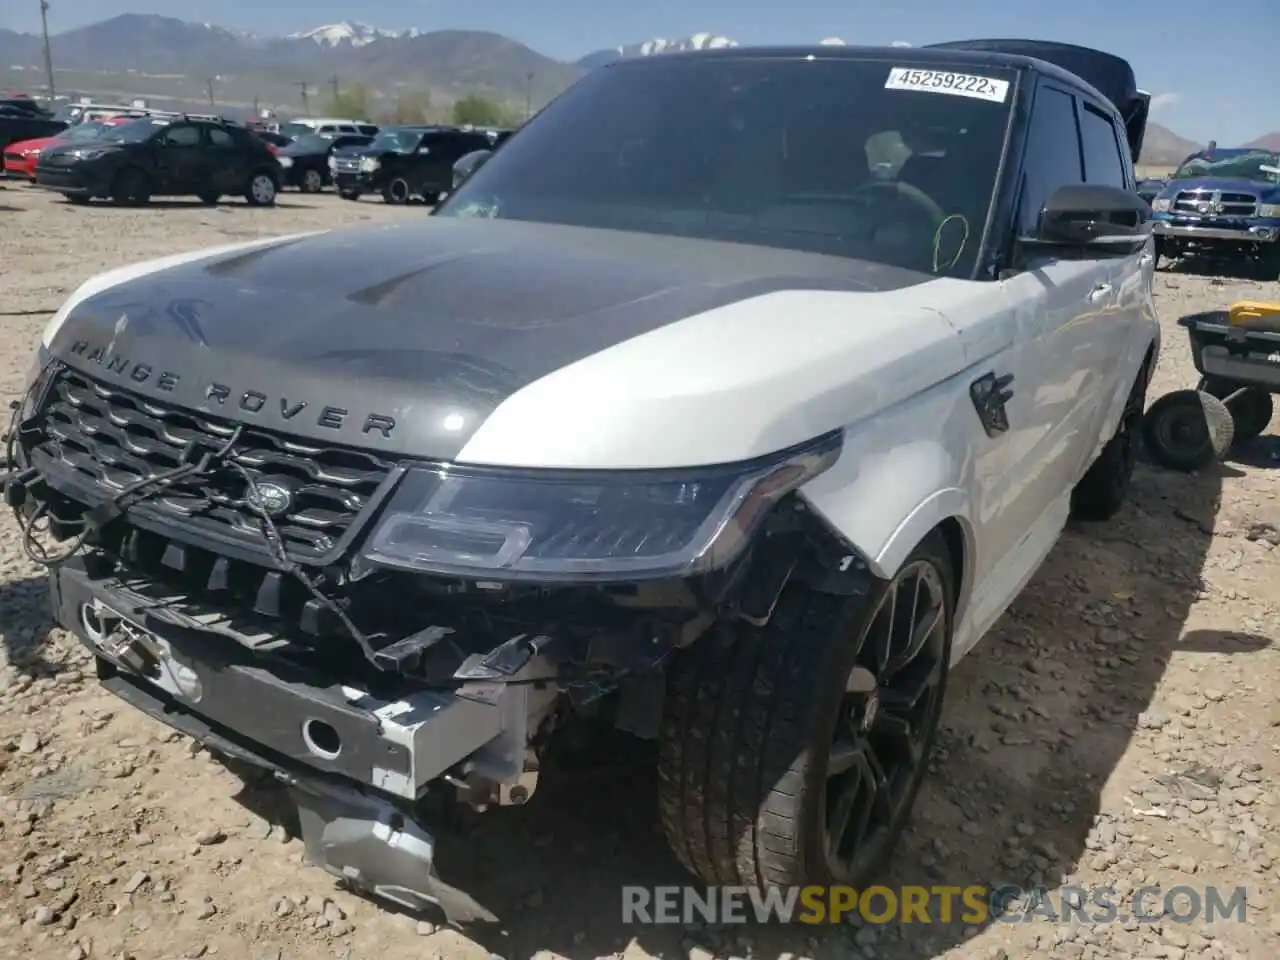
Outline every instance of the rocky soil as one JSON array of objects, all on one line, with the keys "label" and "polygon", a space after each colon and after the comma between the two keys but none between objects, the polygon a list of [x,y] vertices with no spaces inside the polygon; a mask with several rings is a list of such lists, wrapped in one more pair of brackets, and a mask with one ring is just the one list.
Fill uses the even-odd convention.
[{"label": "rocky soil", "polygon": [[[479,887],[513,908],[506,929],[466,934],[388,911],[341,890],[323,873],[302,864],[300,844],[277,817],[269,788],[239,779],[195,746],[99,691],[80,648],[49,622],[43,573],[25,560],[11,518],[0,517],[0,958],[357,958],[604,957],[1011,958],[1270,958],[1280,949],[1280,702],[1280,654],[1270,640],[1280,632],[1279,443],[1264,437],[1220,468],[1192,478],[1140,466],[1131,503],[1117,523],[1070,531],[1015,607],[954,676],[934,771],[889,882],[1110,886],[1123,894],[1143,886],[1248,889],[1247,922],[1053,922],[1043,917],[1016,924],[811,928],[623,927],[619,885],[685,882],[659,840],[648,772],[624,770],[545,783],[529,807],[490,816],[470,849]],[[172,251],[375,218],[421,216],[423,210],[291,195],[275,210],[165,204],[146,209],[76,208],[23,187],[0,188],[0,394],[14,395],[43,326],[66,294],[96,271]],[[1162,272],[1157,293],[1167,333],[1153,397],[1196,379],[1176,316],[1243,298],[1280,298],[1280,285]]]}]

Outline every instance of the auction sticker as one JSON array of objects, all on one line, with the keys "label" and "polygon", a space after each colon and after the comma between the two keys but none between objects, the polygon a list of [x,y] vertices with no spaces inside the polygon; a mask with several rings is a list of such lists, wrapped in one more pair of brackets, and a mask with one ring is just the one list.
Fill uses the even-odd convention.
[{"label": "auction sticker", "polygon": [[884,89],[922,91],[973,98],[1002,103],[1007,99],[1010,81],[962,73],[903,67],[892,67]]}]

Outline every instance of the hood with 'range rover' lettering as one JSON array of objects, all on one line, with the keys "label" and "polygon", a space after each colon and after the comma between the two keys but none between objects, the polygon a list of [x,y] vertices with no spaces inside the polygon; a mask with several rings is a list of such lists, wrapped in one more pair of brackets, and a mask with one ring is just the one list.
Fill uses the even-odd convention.
[{"label": "hood with 'range rover' lettering", "polygon": [[[933,304],[945,304],[950,279],[855,260],[736,244],[510,221],[426,217],[419,221],[288,237],[178,256],[104,275],[78,290],[45,333],[50,353],[89,375],[163,402],[310,438],[430,459],[468,459],[466,448],[500,408],[508,427],[521,420],[521,462],[544,458],[547,466],[591,466],[625,457],[644,467],[665,457],[659,435],[679,428],[707,433],[698,448],[709,462],[754,454],[746,447],[784,445],[821,432],[832,389],[827,379],[874,370],[927,343],[961,358],[954,331]],[[862,388],[861,403],[883,404],[887,390],[911,389],[910,374]],[[478,461],[503,461],[491,434]],[[699,412],[735,420],[712,431]],[[627,455],[605,449],[628,440]],[[568,453],[569,435],[580,449]]]}]

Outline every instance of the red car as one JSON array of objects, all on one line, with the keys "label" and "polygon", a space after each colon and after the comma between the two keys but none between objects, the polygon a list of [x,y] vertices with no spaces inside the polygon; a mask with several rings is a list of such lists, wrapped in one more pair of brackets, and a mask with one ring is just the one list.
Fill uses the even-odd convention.
[{"label": "red car", "polygon": [[34,181],[36,163],[41,152],[45,149],[56,144],[95,139],[104,129],[136,118],[126,117],[112,117],[101,121],[76,124],[61,131],[57,135],[11,143],[4,150],[4,170],[7,177]]}]

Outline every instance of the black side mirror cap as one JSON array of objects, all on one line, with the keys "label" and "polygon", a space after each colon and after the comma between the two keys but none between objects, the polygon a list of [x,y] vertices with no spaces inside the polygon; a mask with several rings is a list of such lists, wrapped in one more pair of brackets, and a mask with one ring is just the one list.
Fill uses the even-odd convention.
[{"label": "black side mirror cap", "polygon": [[1040,211],[1036,228],[1030,236],[1020,237],[1020,243],[1031,249],[1052,249],[1092,258],[1127,255],[1143,248],[1150,235],[1151,207],[1136,193],[1123,188],[1091,184],[1068,184],[1057,189],[1048,199]]}]

